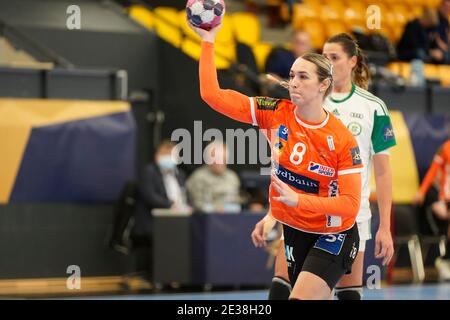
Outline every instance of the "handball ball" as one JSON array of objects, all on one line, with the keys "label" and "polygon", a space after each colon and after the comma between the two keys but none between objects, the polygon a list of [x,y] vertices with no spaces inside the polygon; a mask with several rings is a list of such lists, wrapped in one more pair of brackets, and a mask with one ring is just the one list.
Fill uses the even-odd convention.
[{"label": "handball ball", "polygon": [[194,26],[205,30],[209,30],[216,26],[220,24],[223,16],[225,12],[225,4],[223,0],[188,0],[186,5],[187,21]]}]

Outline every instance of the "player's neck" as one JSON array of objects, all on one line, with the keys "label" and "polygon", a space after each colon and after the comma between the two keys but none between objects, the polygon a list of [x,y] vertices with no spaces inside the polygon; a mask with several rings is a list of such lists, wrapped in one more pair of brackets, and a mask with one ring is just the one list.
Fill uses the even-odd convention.
[{"label": "player's neck", "polygon": [[316,102],[318,103],[312,103],[308,105],[296,106],[295,113],[300,119],[313,124],[318,124],[324,121],[325,120],[327,115],[325,111],[322,106],[321,101]]},{"label": "player's neck", "polygon": [[336,93],[347,93],[351,91],[352,87],[352,83],[350,79],[348,81],[344,81],[344,82],[340,84],[341,83],[335,83],[333,88],[333,92]]}]

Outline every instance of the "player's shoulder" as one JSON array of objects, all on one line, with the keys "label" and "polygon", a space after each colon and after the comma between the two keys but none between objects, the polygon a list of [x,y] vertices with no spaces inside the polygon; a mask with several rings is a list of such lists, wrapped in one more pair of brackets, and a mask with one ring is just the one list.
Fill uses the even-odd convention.
[{"label": "player's shoulder", "polygon": [[450,140],[448,140],[439,148],[438,153],[444,153],[450,156]]},{"label": "player's shoulder", "polygon": [[256,108],[259,110],[277,111],[281,111],[286,110],[293,107],[293,103],[289,100],[285,99],[275,98],[263,96],[256,96],[255,98]]},{"label": "player's shoulder", "polygon": [[450,139],[448,140],[443,144],[443,148],[449,150],[450,150]]},{"label": "player's shoulder", "polygon": [[355,97],[359,99],[364,102],[366,106],[375,111],[380,115],[388,115],[388,109],[384,101],[370,92],[358,86],[355,86],[355,92],[354,90]]}]

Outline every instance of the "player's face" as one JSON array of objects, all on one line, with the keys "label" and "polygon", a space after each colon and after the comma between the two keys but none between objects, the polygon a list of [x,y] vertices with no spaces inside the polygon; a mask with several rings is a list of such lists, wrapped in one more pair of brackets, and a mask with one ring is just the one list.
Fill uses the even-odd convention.
[{"label": "player's face", "polygon": [[323,90],[324,85],[320,83],[317,73],[317,69],[316,65],[308,61],[301,58],[298,58],[294,63],[291,68],[290,72],[289,91],[292,102],[297,105],[302,105],[307,104],[314,99],[316,99],[320,93],[321,88]]},{"label": "player's face", "polygon": [[325,43],[323,50],[323,54],[330,60],[333,65],[333,79],[336,84],[343,84],[351,79],[352,71],[356,64],[357,60],[357,56],[349,57],[348,55],[343,49],[342,45],[338,43]]}]

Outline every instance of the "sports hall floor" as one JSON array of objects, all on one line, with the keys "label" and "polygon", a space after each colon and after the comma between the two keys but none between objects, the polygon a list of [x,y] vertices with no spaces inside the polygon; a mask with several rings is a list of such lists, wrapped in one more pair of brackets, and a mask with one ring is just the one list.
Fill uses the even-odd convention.
[{"label": "sports hall floor", "polygon": [[[364,299],[367,300],[450,300],[450,282],[443,284],[404,285],[391,286],[380,289],[364,289]],[[220,292],[197,293],[163,294],[129,295],[77,297],[76,299],[102,299],[125,300],[267,300],[267,290],[259,290],[257,291],[242,291]]]}]

